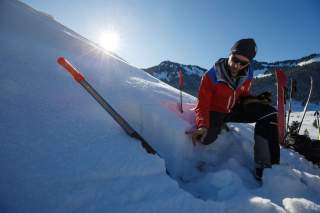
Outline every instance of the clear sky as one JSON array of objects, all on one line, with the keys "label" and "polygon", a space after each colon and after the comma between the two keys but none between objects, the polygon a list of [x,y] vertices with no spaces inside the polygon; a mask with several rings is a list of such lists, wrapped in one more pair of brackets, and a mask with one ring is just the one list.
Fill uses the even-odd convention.
[{"label": "clear sky", "polygon": [[119,44],[115,52],[131,64],[141,68],[145,68],[156,65],[165,60],[169,60],[180,63],[197,65],[209,69],[217,58],[228,56],[230,47],[240,38],[251,37],[256,40],[258,47],[258,53],[255,60],[270,62],[289,59],[296,59],[314,53],[320,53],[320,0],[314,0],[193,0],[54,0],[50,1],[36,0],[21,0],[34,8],[50,14],[58,21],[92,41],[98,42],[102,32],[115,31],[119,36]]}]

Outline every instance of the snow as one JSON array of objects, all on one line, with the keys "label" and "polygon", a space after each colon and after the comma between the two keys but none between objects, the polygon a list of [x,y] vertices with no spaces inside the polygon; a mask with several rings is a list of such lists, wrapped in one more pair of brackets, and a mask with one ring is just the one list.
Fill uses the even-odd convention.
[{"label": "snow", "polygon": [[[178,73],[179,66],[176,64],[171,63],[173,62],[167,61],[163,61],[165,62],[161,62],[159,66],[159,71],[154,73],[154,77],[163,81],[167,81],[168,82],[173,79],[170,78],[179,78],[179,71]],[[191,75],[197,75],[200,77],[204,74],[205,70],[203,70],[196,66],[188,65],[181,65],[184,71],[182,72],[185,74],[190,76]],[[168,66],[171,70],[173,69],[177,70],[176,72],[172,73],[172,71],[167,70]]]},{"label": "snow", "polygon": [[264,69],[258,69],[254,70],[254,77],[263,76],[265,72],[265,71],[269,70],[266,68],[262,68]]},{"label": "snow", "polygon": [[154,73],[154,75],[157,79],[161,79],[162,81],[167,80],[165,81],[170,81],[170,79],[167,72],[162,72],[160,73]]},{"label": "snow", "polygon": [[271,73],[267,74],[264,73],[268,70],[268,68],[264,68],[262,69],[258,69],[254,70],[254,78],[262,78],[267,77],[272,75]]},{"label": "snow", "polygon": [[[313,126],[313,123],[315,119],[314,113],[315,115],[315,111],[320,109],[320,105],[316,104],[309,103],[307,110],[306,115],[300,129],[300,134],[303,134],[306,129],[307,129],[312,139],[318,139],[319,135],[318,129]],[[304,107],[301,102],[296,101],[292,101],[292,109],[293,111],[290,116],[290,120],[289,122],[291,125],[292,121],[301,121],[303,114]]]},{"label": "snow", "polygon": [[[256,182],[251,173],[253,165],[253,125],[229,123],[232,131],[221,134],[215,143],[208,146],[193,146],[189,137],[183,133],[192,125],[188,122],[193,115],[189,109],[183,114],[184,118],[172,108],[179,99],[179,91],[169,86],[101,49],[91,42],[40,12],[36,11],[16,0],[1,0],[0,5],[1,46],[0,53],[0,121],[0,212],[213,212],[319,212],[320,170],[297,153],[281,148],[281,164],[265,171],[263,184]],[[157,151],[159,155],[148,155],[135,139],[129,137],[97,103],[56,63],[56,59],[62,55],[72,62],[95,88]],[[192,106],[197,99],[184,93],[183,99],[186,106]],[[305,126],[309,129],[313,114],[307,114]],[[316,131],[311,130],[312,137],[316,137]]]},{"label": "snow", "polygon": [[199,77],[203,77],[202,76],[204,73],[205,72],[197,67],[193,66],[183,66],[183,67],[185,70],[186,74],[191,75],[198,75]]},{"label": "snow", "polygon": [[298,63],[298,66],[302,66],[310,64],[316,62],[320,62],[320,57],[317,57],[313,58],[309,60]]},{"label": "snow", "polygon": [[270,76],[272,76],[272,74],[259,74],[254,76],[256,77],[254,78],[262,78]]},{"label": "snow", "polygon": [[[305,199],[301,198],[302,199],[294,198],[286,198],[285,200],[284,198],[283,204],[286,208],[288,212],[292,213],[307,212],[314,213],[316,212],[320,212],[320,205],[317,205]],[[307,208],[307,211],[306,210]]]}]

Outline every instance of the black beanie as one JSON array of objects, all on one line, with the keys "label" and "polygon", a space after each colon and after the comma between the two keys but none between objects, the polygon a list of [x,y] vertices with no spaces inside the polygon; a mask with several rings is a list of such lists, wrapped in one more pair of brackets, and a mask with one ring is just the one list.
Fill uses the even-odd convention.
[{"label": "black beanie", "polygon": [[236,42],[231,49],[231,53],[234,54],[238,54],[247,57],[250,61],[255,57],[257,49],[256,45],[255,40],[251,38],[246,38],[248,39],[242,39]]}]

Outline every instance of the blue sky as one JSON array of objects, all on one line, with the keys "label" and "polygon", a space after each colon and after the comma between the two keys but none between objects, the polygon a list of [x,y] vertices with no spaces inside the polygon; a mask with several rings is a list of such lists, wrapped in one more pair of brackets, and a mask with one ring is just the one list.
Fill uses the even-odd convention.
[{"label": "blue sky", "polygon": [[258,53],[255,60],[270,62],[289,59],[296,59],[314,53],[320,53],[320,0],[270,0],[266,1],[258,0],[240,0],[236,1],[226,0],[115,0],[57,0],[53,1],[33,0],[21,0],[34,8],[50,14],[61,23],[89,39],[98,42],[100,34],[104,31],[116,31],[120,36],[119,47],[115,52],[131,64],[141,68],[145,68],[159,64],[162,60],[169,60],[180,63],[198,65],[205,68],[210,68],[214,62],[221,57],[227,57],[231,46],[240,38],[251,37],[256,40],[258,47]]}]

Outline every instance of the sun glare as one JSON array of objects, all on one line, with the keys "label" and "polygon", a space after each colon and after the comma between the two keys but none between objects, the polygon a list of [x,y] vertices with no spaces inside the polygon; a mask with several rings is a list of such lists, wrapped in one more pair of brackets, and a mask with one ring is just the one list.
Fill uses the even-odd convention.
[{"label": "sun glare", "polygon": [[116,51],[119,47],[119,35],[115,32],[111,31],[109,32],[105,32],[101,33],[101,34],[99,38],[99,42],[100,46],[101,46],[105,49],[111,51]]}]

